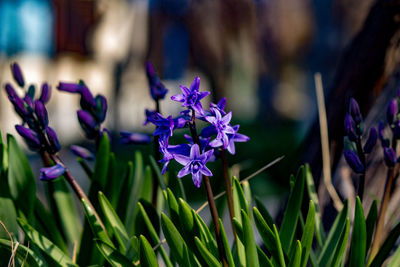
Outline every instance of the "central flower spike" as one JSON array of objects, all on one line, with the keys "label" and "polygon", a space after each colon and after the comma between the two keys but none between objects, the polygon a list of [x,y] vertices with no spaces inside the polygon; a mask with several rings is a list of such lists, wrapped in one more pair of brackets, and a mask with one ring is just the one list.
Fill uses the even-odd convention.
[{"label": "central flower spike", "polygon": [[180,87],[182,91],[182,94],[175,95],[171,97],[172,100],[183,103],[182,106],[191,108],[197,113],[202,115],[204,114],[204,110],[201,104],[200,100],[210,94],[211,93],[207,91],[203,92],[199,92],[200,78],[196,77],[192,83],[190,87],[190,89],[182,85]]},{"label": "central flower spike", "polygon": [[185,167],[179,171],[177,176],[180,178],[189,174],[192,174],[192,179],[195,186],[199,188],[201,184],[202,180],[202,175],[212,176],[212,172],[206,167],[206,164],[209,160],[213,154],[213,149],[209,150],[202,154],[200,154],[200,150],[198,145],[194,144],[191,148],[189,157],[179,154],[174,155],[175,160],[177,161]]}]

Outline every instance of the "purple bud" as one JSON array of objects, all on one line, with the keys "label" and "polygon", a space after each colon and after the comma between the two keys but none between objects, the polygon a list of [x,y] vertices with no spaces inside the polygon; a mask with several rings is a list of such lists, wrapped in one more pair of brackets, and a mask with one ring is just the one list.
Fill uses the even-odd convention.
[{"label": "purple bud", "polygon": [[33,100],[35,98],[35,94],[36,90],[35,85],[31,84],[32,85],[29,85],[26,95],[27,96],[28,96]]},{"label": "purple bud", "polygon": [[25,141],[30,149],[34,151],[36,151],[40,149],[41,148],[41,144],[39,136],[36,132],[30,129],[20,125],[16,125],[15,127],[17,131],[20,135]]},{"label": "purple bud", "polygon": [[106,98],[102,95],[98,94],[95,99],[96,103],[96,108],[95,113],[98,123],[102,123],[105,119],[107,110],[107,102]]},{"label": "purple bud", "polygon": [[57,164],[51,167],[42,168],[40,171],[40,180],[43,181],[48,181],[57,178],[65,173],[66,169],[65,167],[60,164]]},{"label": "purple bud", "polygon": [[124,132],[120,132],[121,137],[120,142],[122,144],[147,144],[151,143],[151,136],[144,134],[136,133]]},{"label": "purple bud", "polygon": [[97,133],[97,123],[96,121],[90,113],[84,110],[79,110],[77,113],[79,122],[82,128],[85,132],[87,138],[91,139],[95,137]]},{"label": "purple bud", "polygon": [[155,73],[154,69],[152,65],[148,60],[146,63],[146,72],[149,84],[150,90],[151,95],[154,100],[164,99],[164,98],[168,91],[165,87],[161,82],[159,78]]},{"label": "purple bud", "polygon": [[390,145],[390,141],[386,134],[385,130],[385,126],[383,122],[381,120],[378,125],[378,136],[381,142],[381,145],[384,147],[389,147]]},{"label": "purple bud", "polygon": [[50,152],[52,153],[56,153],[61,150],[61,146],[58,139],[56,132],[50,127],[46,127],[46,134],[49,142],[50,148]]},{"label": "purple bud", "polygon": [[83,147],[75,145],[71,145],[73,146],[70,146],[70,149],[73,154],[84,159],[89,160],[93,160],[94,158],[94,156],[92,152],[91,152],[87,149]]},{"label": "purple bud", "polygon": [[13,98],[9,96],[9,99],[13,105],[15,110],[20,117],[24,120],[26,120],[29,115],[29,113],[26,107],[23,100],[17,96],[18,97]]},{"label": "purple bud", "polygon": [[354,120],[357,125],[361,123],[362,121],[362,116],[360,111],[359,106],[357,102],[354,98],[352,98],[350,99],[349,112],[351,116],[352,116]]},{"label": "purple bud", "polygon": [[35,100],[35,105],[34,103],[35,109],[35,113],[38,120],[42,126],[43,127],[49,126],[48,125],[48,114],[46,109],[43,103],[39,100]]},{"label": "purple bud", "polygon": [[5,89],[8,96],[12,98],[19,98],[19,97],[16,92],[12,85],[8,83],[5,85]]},{"label": "purple bud", "polygon": [[42,103],[46,104],[49,100],[51,96],[51,88],[47,83],[43,83],[42,85],[41,94],[39,99]]},{"label": "purple bud", "polygon": [[34,104],[32,98],[27,94],[26,94],[23,99],[27,106],[27,110],[30,111],[32,111],[34,108]]},{"label": "purple bud", "polygon": [[344,152],[344,156],[346,161],[353,171],[357,173],[363,173],[365,170],[365,168],[361,162],[357,154],[352,150],[345,150]]},{"label": "purple bud", "polygon": [[80,92],[81,96],[80,104],[83,110],[90,110],[94,108],[96,108],[96,102],[92,94],[88,88],[84,85],[83,85]]},{"label": "purple bud", "polygon": [[73,93],[80,93],[81,91],[81,85],[76,83],[73,83],[59,82],[59,84],[56,88],[61,91]]},{"label": "purple bud", "polygon": [[394,166],[396,162],[396,154],[393,148],[386,148],[385,146],[384,151],[384,159],[385,163],[389,168]]},{"label": "purple bud", "polygon": [[389,103],[387,107],[386,112],[387,122],[391,125],[393,124],[398,111],[398,103],[396,99],[392,99]]},{"label": "purple bud", "polygon": [[13,63],[12,65],[11,63],[11,68],[12,74],[14,79],[21,88],[23,88],[25,85],[24,79],[20,68],[18,64],[19,63]]},{"label": "purple bud", "polygon": [[377,141],[377,135],[378,137],[377,131],[375,127],[371,127],[370,129],[368,138],[365,144],[363,149],[364,153],[370,153],[375,145]]},{"label": "purple bud", "polygon": [[357,136],[355,128],[355,123],[351,115],[347,113],[345,116],[344,125],[346,134],[352,142],[357,140]]}]

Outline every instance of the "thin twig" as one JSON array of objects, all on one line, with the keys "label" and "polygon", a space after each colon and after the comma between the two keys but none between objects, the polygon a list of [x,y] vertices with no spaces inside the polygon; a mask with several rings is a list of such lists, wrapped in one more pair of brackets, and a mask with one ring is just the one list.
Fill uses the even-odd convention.
[{"label": "thin twig", "polygon": [[329,194],[333,201],[334,206],[339,212],[342,208],[343,204],[338,195],[332,183],[331,177],[330,156],[329,148],[328,129],[326,112],[321,74],[317,72],[314,77],[317,99],[319,119],[320,124],[321,144],[322,149],[323,171],[323,180]]},{"label": "thin twig", "polygon": [[[14,243],[11,235],[3,222],[0,219],[0,224],[3,228],[4,230],[7,234],[10,239],[11,245],[11,251],[14,251]],[[10,260],[12,259],[12,264],[13,264],[12,266],[14,267],[15,265],[15,258],[12,253]]]}]

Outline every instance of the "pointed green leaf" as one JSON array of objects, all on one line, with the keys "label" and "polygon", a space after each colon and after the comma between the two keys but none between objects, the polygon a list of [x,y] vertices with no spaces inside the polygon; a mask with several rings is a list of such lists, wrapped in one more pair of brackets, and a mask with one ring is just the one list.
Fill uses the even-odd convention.
[{"label": "pointed green leaf", "polygon": [[[239,223],[241,224],[241,216],[239,216],[241,209],[244,209],[248,215],[248,206],[245,197],[244,193],[240,184],[236,177],[233,177],[233,183],[232,188],[233,192],[233,196],[234,214],[237,214],[236,218],[237,218]],[[245,249],[243,244],[240,238],[238,238],[237,241],[236,247],[239,260],[239,265],[241,266],[245,266],[246,262]]]},{"label": "pointed green leaf", "polygon": [[[259,262],[261,267],[272,267],[274,266],[270,259],[267,256],[262,250],[259,246],[257,246],[257,250]],[[230,265],[233,266],[235,265]]]},{"label": "pointed green leaf", "polygon": [[143,199],[147,201],[147,202],[151,202],[152,201],[152,197],[153,191],[152,193],[153,187],[153,183],[152,172],[150,166],[146,166],[145,169],[144,173],[144,177],[143,181],[142,188],[140,195],[140,199]]},{"label": "pointed green leaf", "polygon": [[100,190],[99,192],[99,203],[105,218],[111,226],[111,228],[118,243],[120,248],[121,248],[120,252],[125,254],[126,250],[126,246],[128,243],[130,239],[126,230],[122,222],[116,213],[111,204],[106,197]]},{"label": "pointed green leaf", "polygon": [[377,200],[374,200],[371,205],[369,212],[366,219],[366,223],[367,239],[366,244],[367,252],[370,247],[377,220],[378,213],[377,206]]},{"label": "pointed green leaf", "polygon": [[99,239],[95,239],[96,244],[100,251],[104,257],[112,266],[117,267],[134,266],[134,264],[126,257],[113,247]]},{"label": "pointed green leaf", "polygon": [[268,225],[270,229],[271,228],[273,227],[271,226],[275,223],[274,222],[271,215],[270,214],[267,209],[263,204],[261,200],[257,197],[255,197],[255,200],[256,206],[259,212],[262,216]]},{"label": "pointed green leaf", "polygon": [[118,167],[117,160],[114,153],[110,152],[109,160],[108,175],[107,174],[106,188],[104,188],[104,194],[107,196],[110,203],[114,210],[115,208],[116,210],[119,199],[121,186],[120,188],[121,181],[120,179]]},{"label": "pointed green leaf", "polygon": [[73,263],[71,259],[59,248],[47,238],[39,233],[31,226],[27,222],[20,218],[19,217],[18,223],[24,232],[31,242],[38,246],[43,252],[61,266],[78,266]]},{"label": "pointed green leaf", "polygon": [[348,201],[346,201],[342,209],[338,215],[337,216],[332,226],[328,236],[324,245],[322,248],[321,252],[318,257],[318,265],[321,266],[328,266],[331,261],[332,257],[332,252],[338,243],[339,240],[342,232],[345,226],[346,220],[348,217],[349,208],[348,205]]},{"label": "pointed green leaf", "polygon": [[354,219],[352,236],[351,241],[349,261],[350,266],[359,267],[365,266],[364,265],[366,254],[366,242],[367,236],[366,229],[366,225],[363,208],[360,200],[358,196],[356,198],[356,203]]},{"label": "pointed green leaf", "polygon": [[193,210],[192,211],[193,217],[195,220],[200,236],[200,240],[204,243],[205,243],[209,251],[210,250],[213,254],[213,255],[217,255],[218,253],[218,249],[217,244],[214,238],[209,229],[205,223],[199,215]]},{"label": "pointed green leaf", "polygon": [[396,267],[400,266],[400,247],[398,247],[390,260],[387,266],[388,267]]},{"label": "pointed green leaf", "polygon": [[139,240],[136,236],[132,236],[128,242],[128,243],[126,246],[126,251],[125,255],[130,261],[135,262],[139,260],[140,255],[140,244]]},{"label": "pointed green leaf", "polygon": [[389,233],[387,237],[381,246],[378,253],[377,254],[374,258],[369,267],[376,267],[381,266],[388,257],[390,253],[395,246],[396,242],[400,235],[400,223],[397,223],[397,224]]},{"label": "pointed green leaf", "polygon": [[344,259],[348,242],[348,240],[350,229],[350,221],[347,217],[345,227],[342,232],[336,247],[334,255],[332,259],[332,263],[331,266],[333,267],[337,267],[342,266]]},{"label": "pointed green leaf", "polygon": [[230,248],[228,238],[227,238],[225,230],[221,219],[219,219],[219,223],[221,231],[221,235],[223,243],[226,256],[228,263],[229,266],[234,266],[234,262],[232,254]]},{"label": "pointed green leaf", "polygon": [[153,250],[153,249],[150,244],[147,240],[142,234],[140,237],[140,262],[141,266],[146,267],[160,266],[158,264],[158,263],[156,255]]},{"label": "pointed green leaf", "polygon": [[295,248],[295,252],[291,260],[290,261],[289,267],[300,267],[301,263],[302,251],[302,246],[299,240],[297,240]]},{"label": "pointed green leaf", "polygon": [[[167,187],[168,203],[168,208],[171,219],[175,222],[179,222],[179,206],[175,197],[171,190],[168,188]],[[178,224],[178,229],[180,229],[179,225]]]},{"label": "pointed green leaf", "polygon": [[83,170],[89,179],[92,179],[93,175],[93,172],[87,163],[83,158],[79,157],[78,156],[77,161],[81,166]]},{"label": "pointed green leaf", "polygon": [[274,223],[273,227],[275,239],[276,244],[279,257],[279,262],[281,267],[286,267],[285,259],[284,255],[284,251],[282,247],[278,231],[275,224]]},{"label": "pointed green leaf", "polygon": [[301,240],[302,248],[301,263],[301,267],[305,267],[307,264],[311,248],[314,235],[315,215],[315,205],[312,200],[310,200],[309,209],[307,216],[306,223],[303,232]]},{"label": "pointed green leaf", "polygon": [[244,240],[245,249],[246,255],[246,262],[247,266],[251,266],[255,267],[259,266],[257,251],[256,244],[253,231],[252,225],[249,217],[246,212],[242,209],[241,211]]},{"label": "pointed green leaf", "polygon": [[222,265],[206,247],[200,240],[198,237],[195,237],[195,243],[202,256],[209,266],[216,267],[222,266]]},{"label": "pointed green leaf", "polygon": [[101,187],[102,190],[106,189],[108,171],[110,155],[110,142],[107,134],[103,134],[101,138],[100,142],[96,156],[96,160],[94,170],[93,176],[92,180],[98,182]]},{"label": "pointed green leaf", "polygon": [[158,180],[160,186],[162,190],[166,190],[167,188],[165,181],[165,179],[161,173],[161,172],[157,163],[153,156],[150,155],[149,157],[152,168],[156,175],[156,177]]}]

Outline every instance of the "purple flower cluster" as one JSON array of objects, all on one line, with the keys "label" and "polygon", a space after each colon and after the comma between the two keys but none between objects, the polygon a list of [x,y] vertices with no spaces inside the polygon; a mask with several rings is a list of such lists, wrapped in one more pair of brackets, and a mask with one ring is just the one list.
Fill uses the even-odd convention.
[{"label": "purple flower cluster", "polygon": [[[159,149],[163,156],[160,162],[164,164],[162,173],[165,173],[168,165],[172,159],[184,166],[178,174],[178,178],[191,174],[195,186],[200,187],[203,175],[212,176],[212,172],[206,167],[207,162],[214,160],[219,149],[227,149],[231,154],[235,154],[235,142],[245,142],[250,139],[246,136],[238,133],[239,125],[232,126],[230,123],[232,116],[232,112],[226,113],[224,110],[226,102],[225,98],[221,99],[217,104],[211,103],[209,110],[205,110],[200,100],[209,95],[209,91],[199,92],[200,82],[200,78],[196,77],[189,88],[184,86],[180,86],[182,93],[171,97],[172,100],[182,103],[186,110],[182,111],[179,117],[175,118],[171,116],[165,117],[161,114],[155,111],[146,110],[146,119],[145,124],[150,123],[156,126],[153,135],[158,137]],[[175,130],[188,127],[191,129],[191,136],[185,135],[187,143],[172,145],[170,140]],[[210,124],[202,130],[200,135],[197,135],[195,123],[196,118]]]},{"label": "purple flower cluster", "polygon": [[[43,83],[41,87],[41,93],[39,98],[35,99],[35,93],[36,89],[34,85],[30,85],[26,91],[25,88],[25,83],[21,69],[17,63],[13,63],[11,66],[11,70],[15,81],[22,90],[25,91],[24,98],[19,96],[14,88],[10,83],[6,83],[5,88],[7,94],[10,101],[13,105],[16,112],[18,114],[22,121],[21,125],[15,125],[16,130],[26,143],[31,150],[36,151],[42,154],[47,153],[52,155],[57,153],[61,148],[61,146],[56,133],[49,125],[48,114],[45,105],[49,100],[51,95],[51,88],[47,83]],[[56,178],[64,173],[65,169],[61,168],[56,165],[56,166],[51,167],[53,171],[47,170],[50,168],[45,168],[41,169],[41,180],[48,180]]]},{"label": "purple flower cluster", "polygon": [[101,128],[101,125],[104,121],[106,117],[107,107],[107,100],[103,95],[99,94],[94,97],[91,92],[82,80],[78,83],[72,83],[60,82],[57,88],[60,92],[61,91],[72,93],[77,93],[81,95],[80,103],[81,109],[77,111],[78,120],[88,139],[97,139],[101,136],[103,132],[107,132],[107,130]]},{"label": "purple flower cluster", "polygon": [[346,113],[344,121],[344,127],[346,135],[345,140],[345,148],[344,155],[345,159],[354,172],[362,174],[365,173],[365,155],[371,152],[377,141],[377,131],[375,127],[370,127],[369,135],[363,147],[361,144],[362,136],[364,129],[362,116],[360,111],[359,106],[355,99],[351,98],[348,113]]}]

